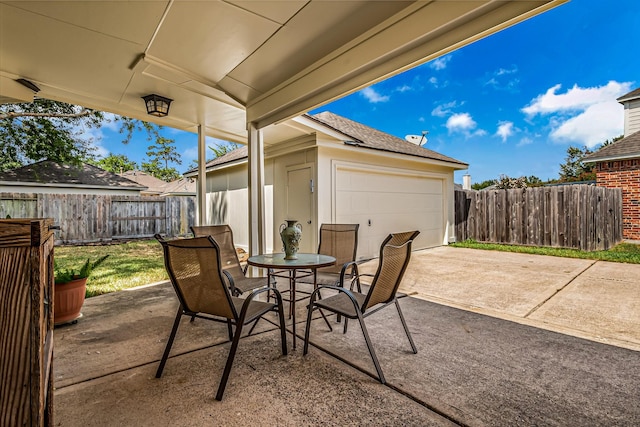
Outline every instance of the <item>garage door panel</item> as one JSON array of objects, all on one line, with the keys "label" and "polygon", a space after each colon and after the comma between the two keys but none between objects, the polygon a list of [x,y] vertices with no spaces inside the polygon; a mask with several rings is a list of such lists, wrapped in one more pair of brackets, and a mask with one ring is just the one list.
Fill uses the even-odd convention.
[{"label": "garage door panel", "polygon": [[336,212],[336,223],[360,223],[358,254],[359,258],[378,256],[380,244],[389,233],[413,230],[420,230],[420,234],[412,246],[417,249],[442,245],[444,238],[444,213],[443,180],[429,177],[367,170],[337,169],[336,174]]},{"label": "garage door panel", "polygon": [[337,196],[337,204],[352,213],[382,212],[389,213],[396,213],[415,212],[419,213],[430,212],[442,212],[443,208],[442,195],[423,194],[389,193],[353,192],[340,192]]}]

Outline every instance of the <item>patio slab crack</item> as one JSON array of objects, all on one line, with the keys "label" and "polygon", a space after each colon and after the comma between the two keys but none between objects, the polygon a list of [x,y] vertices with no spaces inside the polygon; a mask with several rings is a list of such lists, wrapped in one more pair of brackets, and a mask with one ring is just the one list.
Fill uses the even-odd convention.
[{"label": "patio slab crack", "polygon": [[562,286],[555,291],[552,295],[545,299],[530,310],[522,318],[527,318],[556,296],[579,277],[596,264],[599,260],[595,260],[585,268],[580,271],[575,275],[567,282]]}]

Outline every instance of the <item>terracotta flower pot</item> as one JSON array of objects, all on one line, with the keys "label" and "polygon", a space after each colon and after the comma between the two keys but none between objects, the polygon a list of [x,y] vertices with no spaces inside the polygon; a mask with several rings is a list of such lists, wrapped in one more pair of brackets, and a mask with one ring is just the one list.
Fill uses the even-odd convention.
[{"label": "terracotta flower pot", "polygon": [[71,322],[77,319],[81,316],[81,311],[85,298],[87,278],[81,278],[65,283],[55,284],[54,291],[54,324],[57,325]]}]

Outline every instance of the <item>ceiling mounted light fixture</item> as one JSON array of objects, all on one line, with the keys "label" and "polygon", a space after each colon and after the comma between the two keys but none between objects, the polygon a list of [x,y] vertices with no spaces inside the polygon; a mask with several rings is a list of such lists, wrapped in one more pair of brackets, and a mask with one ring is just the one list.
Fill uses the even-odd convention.
[{"label": "ceiling mounted light fixture", "polygon": [[168,115],[169,109],[172,99],[167,98],[156,94],[150,94],[152,95],[143,96],[142,98],[145,102],[147,113],[154,116],[160,117],[164,117]]}]

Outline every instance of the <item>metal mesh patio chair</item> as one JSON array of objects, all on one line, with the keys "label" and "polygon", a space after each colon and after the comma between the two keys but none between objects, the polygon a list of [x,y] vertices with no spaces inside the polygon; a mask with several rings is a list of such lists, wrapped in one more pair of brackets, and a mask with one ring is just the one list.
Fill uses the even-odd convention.
[{"label": "metal mesh patio chair", "polygon": [[[245,300],[231,295],[230,288],[223,277],[232,284],[233,279],[230,273],[222,269],[220,248],[211,236],[167,241],[163,240],[161,236],[156,234],[156,238],[163,246],[165,267],[180,303],[177,313],[166,347],[155,377],[160,378],[171,349],[182,316],[198,317],[209,320],[227,323],[229,338],[232,342],[224,371],[217,390],[216,399],[221,401],[226,386],[243,328],[243,326],[259,319],[268,312],[277,311],[280,323],[282,354],[287,354],[282,298],[277,290],[266,288],[254,290]],[[267,291],[272,292],[276,302],[271,303],[254,300],[255,296]],[[232,330],[235,325],[235,334]]]},{"label": "metal mesh patio chair", "polygon": [[[315,283],[318,285],[337,285],[340,279],[340,275],[343,265],[354,262],[356,258],[358,239],[358,232],[359,224],[322,224],[320,228],[318,253],[332,256],[336,259],[336,263],[332,266],[317,269]],[[314,283],[313,276],[304,276],[299,279],[298,282],[309,283]],[[353,268],[350,267],[346,273],[346,278],[351,278],[353,273]]]},{"label": "metal mesh patio chair", "polygon": [[[412,231],[400,233],[390,234],[383,242],[381,246],[378,269],[366,294],[353,290],[353,282],[350,289],[344,288],[346,270],[352,266],[355,270],[355,280],[360,291],[360,276],[357,270],[357,264],[353,263],[343,265],[341,273],[340,286],[320,286],[311,294],[306,325],[304,349],[303,354],[307,354],[310,334],[310,326],[313,310],[318,309],[330,311],[345,317],[344,332],[346,333],[348,319],[358,319],[370,354],[376,369],[380,381],[384,385],[385,381],[382,370],[372,345],[364,322],[364,318],[394,303],[414,354],[418,352],[410,334],[398,302],[397,290],[399,286],[410,259],[412,242],[420,231]],[[331,289],[339,292],[334,295],[326,298],[318,299],[318,294],[323,289]]]},{"label": "metal mesh patio chair", "polygon": [[236,296],[239,296],[245,292],[268,286],[268,278],[260,277],[252,278],[245,275],[247,269],[243,269],[238,258],[233,239],[233,234],[231,228],[227,225],[212,225],[208,226],[191,226],[191,230],[195,237],[201,237],[212,236],[220,248],[221,254],[221,260],[223,269],[232,275],[234,287],[231,292]]}]

